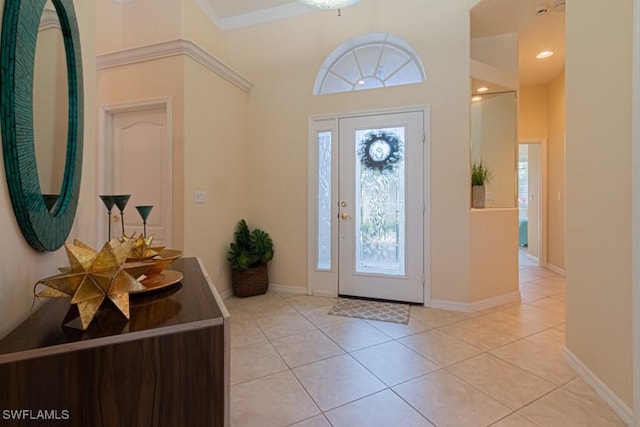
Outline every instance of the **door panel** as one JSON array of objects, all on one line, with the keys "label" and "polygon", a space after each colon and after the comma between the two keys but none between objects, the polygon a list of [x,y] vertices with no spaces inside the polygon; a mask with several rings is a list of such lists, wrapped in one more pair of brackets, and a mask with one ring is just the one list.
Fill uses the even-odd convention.
[{"label": "door panel", "polygon": [[422,111],[341,119],[339,125],[340,144],[339,171],[339,294],[347,295],[423,303],[423,283],[424,261],[423,246],[424,226],[423,222],[424,212],[423,196],[424,192],[423,160],[424,156],[424,119]]},{"label": "door panel", "polygon": [[[124,218],[125,231],[127,235],[142,233],[143,227],[142,220],[134,206],[141,205],[152,205],[153,208],[147,220],[147,236],[154,235],[153,246],[171,246],[171,160],[170,146],[167,132],[166,111],[163,107],[117,113],[113,115],[112,126],[112,181],[111,185],[113,194],[132,194],[126,207]],[[120,235],[119,213],[115,207],[113,211],[116,223],[112,224],[113,235]]]}]

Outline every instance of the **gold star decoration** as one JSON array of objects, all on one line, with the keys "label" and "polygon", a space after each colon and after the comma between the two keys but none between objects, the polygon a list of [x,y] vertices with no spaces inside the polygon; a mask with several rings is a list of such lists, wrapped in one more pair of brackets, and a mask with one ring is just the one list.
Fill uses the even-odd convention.
[{"label": "gold star decoration", "polygon": [[79,241],[74,240],[73,244],[65,244],[70,266],[60,274],[40,280],[36,285],[41,284],[47,287],[34,295],[38,297],[71,297],[71,304],[77,304],[78,311],[83,329],[87,329],[100,307],[107,298],[119,309],[126,318],[130,319],[129,304],[129,292],[145,289],[143,285],[130,275],[124,268],[127,257],[135,243],[134,239],[123,242],[115,238],[103,246],[102,250],[98,252]]},{"label": "gold star decoration", "polygon": [[134,245],[131,250],[128,256],[128,260],[143,261],[158,256],[164,247],[150,247],[153,240],[153,235],[145,238],[141,233],[136,239],[134,231],[131,237],[124,235],[120,238],[122,242],[130,241],[134,241]]}]

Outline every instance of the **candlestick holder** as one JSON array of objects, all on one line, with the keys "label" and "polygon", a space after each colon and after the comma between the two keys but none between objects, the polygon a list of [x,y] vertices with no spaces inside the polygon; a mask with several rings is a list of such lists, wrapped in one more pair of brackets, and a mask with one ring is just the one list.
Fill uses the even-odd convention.
[{"label": "candlestick holder", "polygon": [[99,196],[102,201],[107,209],[108,213],[108,237],[107,241],[111,241],[111,213],[115,202],[112,195],[101,195]]},{"label": "candlestick holder", "polygon": [[143,222],[143,236],[146,240],[147,235],[146,230],[146,222],[149,215],[153,207],[152,205],[147,205],[145,206],[136,206],[136,208],[142,218]]},{"label": "candlestick holder", "polygon": [[116,195],[112,196],[116,206],[117,206],[120,211],[120,215],[122,230],[122,234],[124,237],[125,233],[124,222],[124,212],[125,206],[126,206],[131,195],[127,195]]}]

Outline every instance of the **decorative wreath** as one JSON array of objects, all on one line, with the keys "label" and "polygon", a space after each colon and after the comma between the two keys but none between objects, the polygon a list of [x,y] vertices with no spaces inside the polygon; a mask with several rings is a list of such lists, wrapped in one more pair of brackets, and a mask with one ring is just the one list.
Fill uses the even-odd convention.
[{"label": "decorative wreath", "polygon": [[367,168],[381,171],[393,171],[396,165],[402,158],[402,154],[400,147],[398,136],[381,131],[382,132],[371,132],[366,135],[361,142],[359,148],[359,154],[362,164]]}]

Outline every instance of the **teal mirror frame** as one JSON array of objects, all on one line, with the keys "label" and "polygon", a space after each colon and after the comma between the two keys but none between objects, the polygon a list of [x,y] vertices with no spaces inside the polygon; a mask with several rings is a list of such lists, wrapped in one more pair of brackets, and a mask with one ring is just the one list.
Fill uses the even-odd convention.
[{"label": "teal mirror frame", "polygon": [[27,242],[37,251],[55,251],[64,244],[72,227],[78,203],[82,169],[84,122],[83,77],[79,30],[72,0],[52,0],[59,18],[65,47],[69,94],[68,133],[64,176],[57,203],[51,212],[47,208],[40,187],[37,169],[34,142],[33,103],[33,85],[36,42],[41,16],[46,0],[5,0],[0,47],[0,118],[4,163],[9,193],[16,219]]}]

